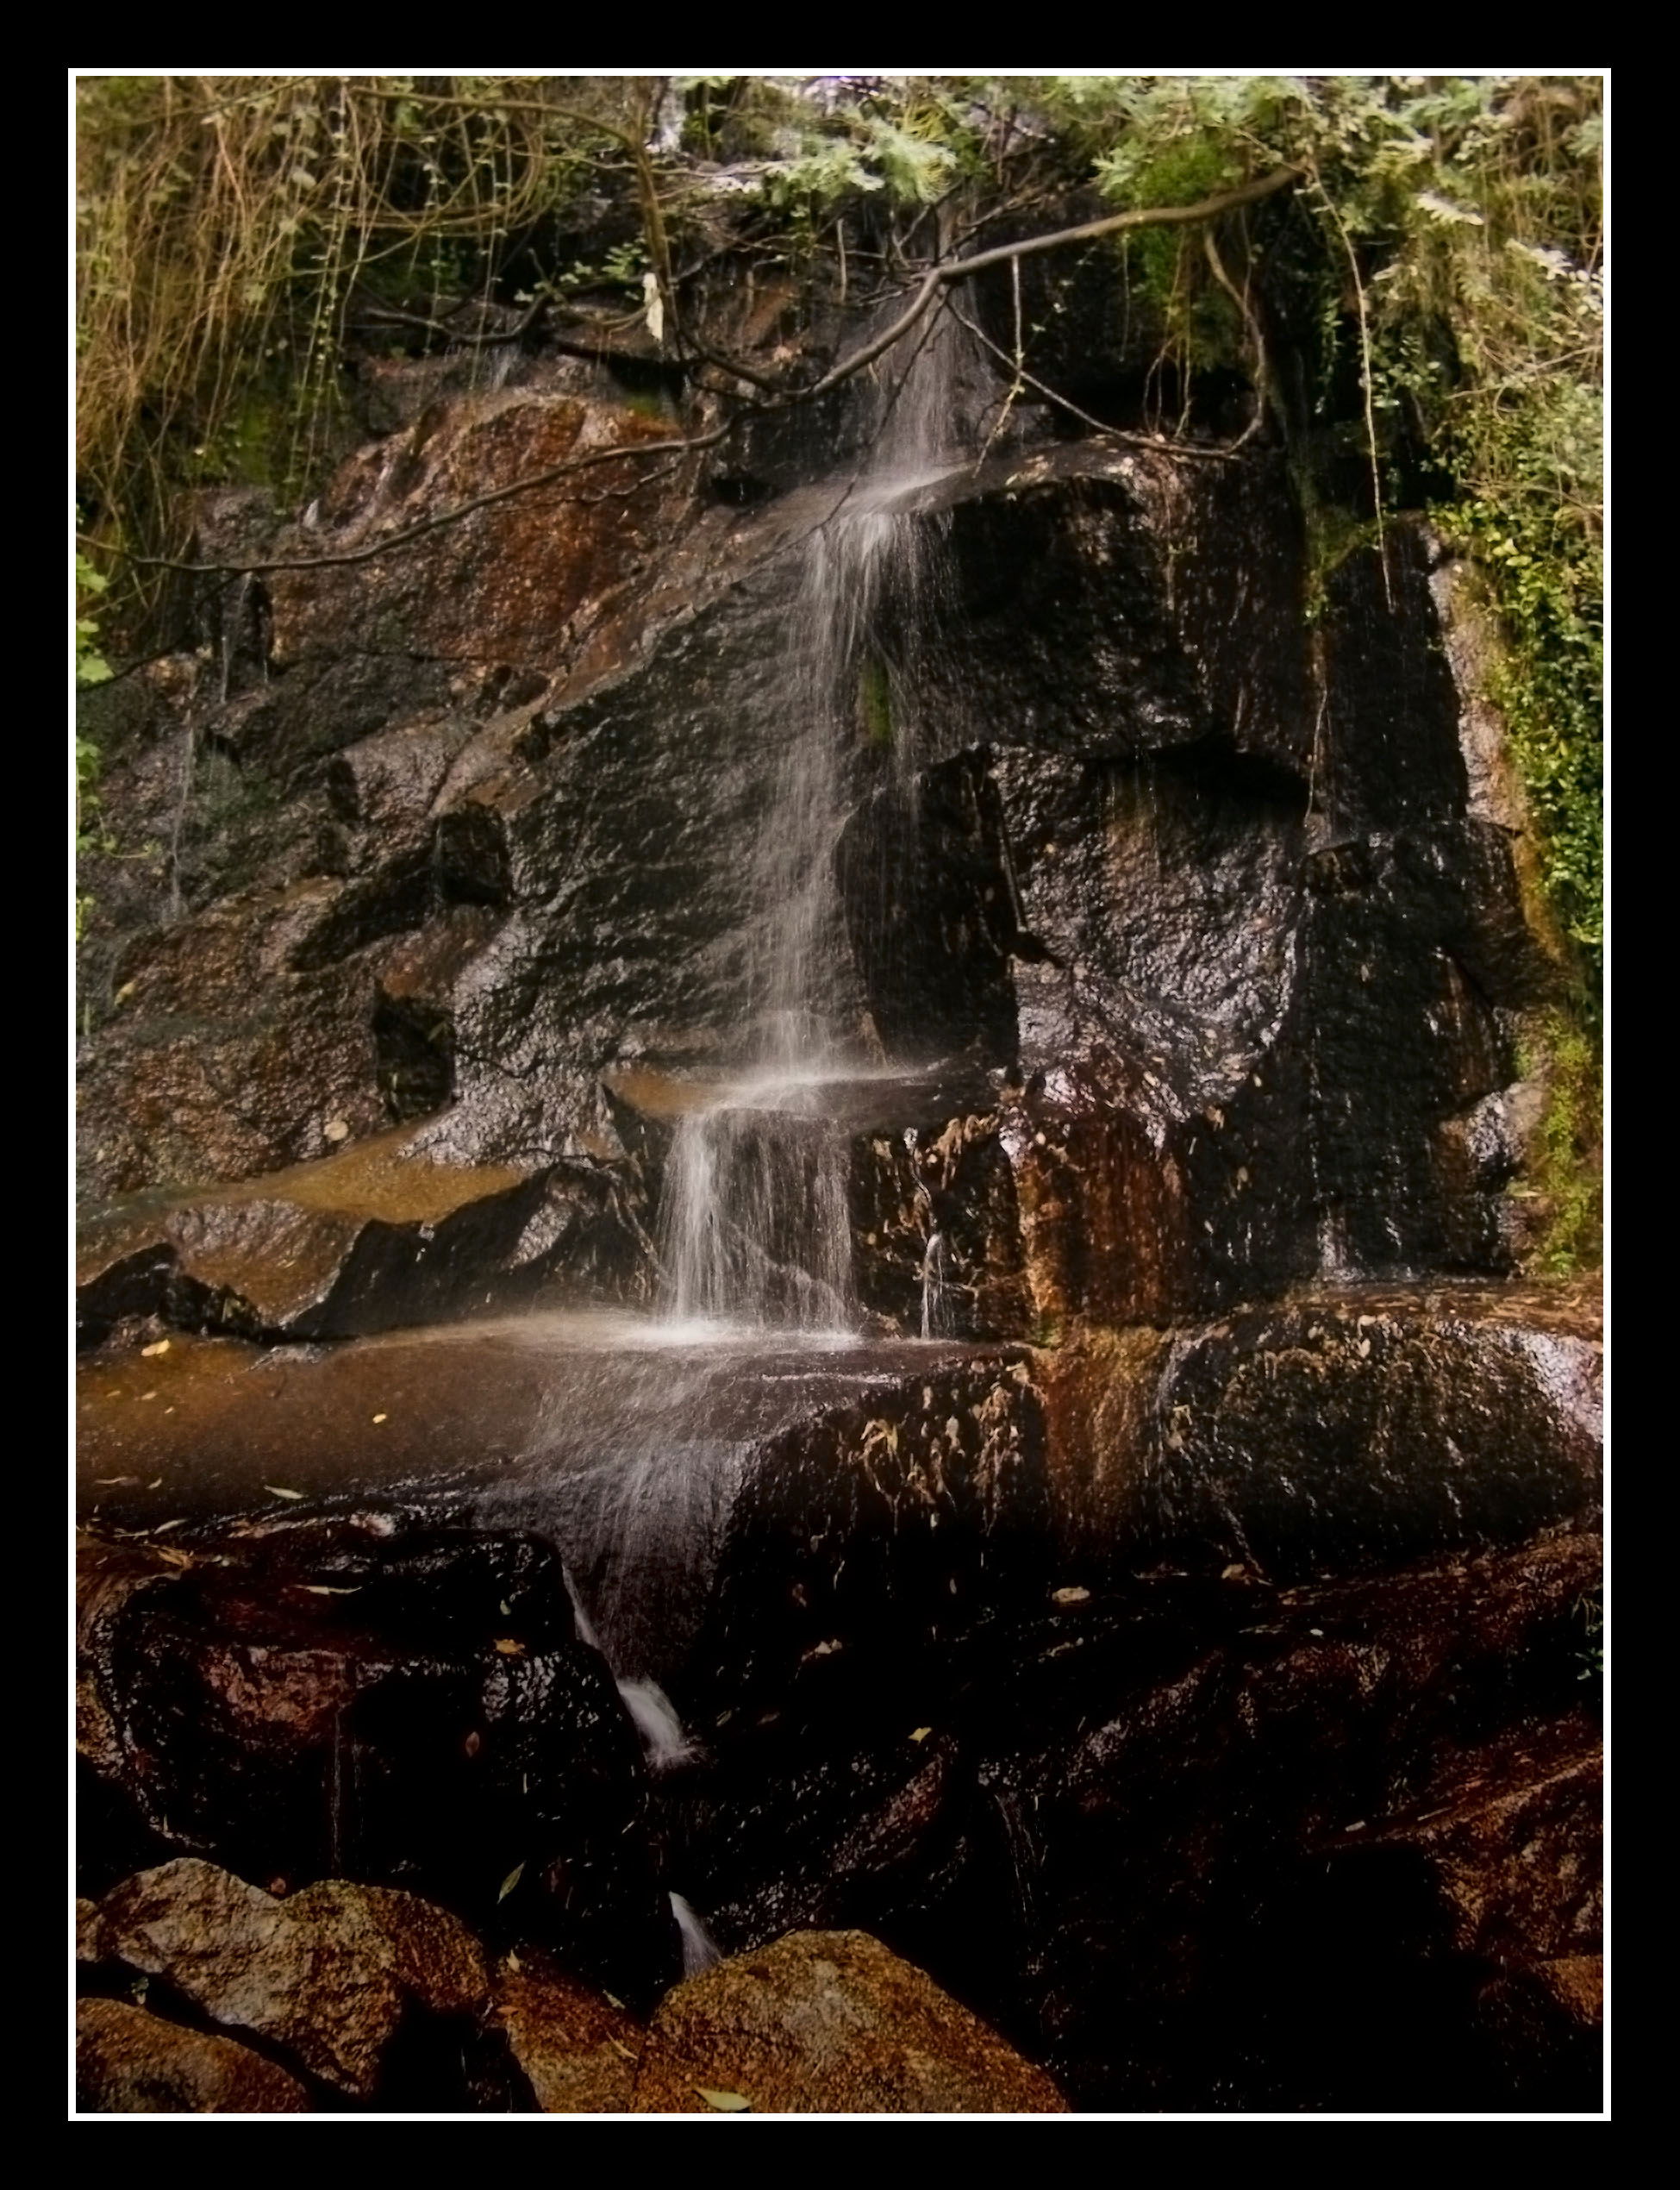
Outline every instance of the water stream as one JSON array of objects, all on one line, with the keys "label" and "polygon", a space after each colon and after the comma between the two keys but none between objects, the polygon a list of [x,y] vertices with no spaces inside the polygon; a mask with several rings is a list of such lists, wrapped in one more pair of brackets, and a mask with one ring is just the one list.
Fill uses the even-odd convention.
[{"label": "water stream", "polygon": [[[759,1326],[833,1333],[857,1328],[846,1185],[848,1148],[830,1091],[883,1071],[883,1048],[855,994],[838,870],[838,846],[856,794],[857,754],[872,743],[891,745],[893,795],[911,800],[918,740],[902,657],[928,642],[938,621],[942,553],[935,528],[915,513],[918,496],[955,466],[954,381],[959,363],[957,323],[937,318],[896,384],[883,388],[866,469],[837,490],[834,506],[806,538],[787,641],[784,696],[789,729],[765,812],[754,877],[755,915],[748,942],[754,1057],[745,1073],[689,1112],[673,1136],[659,1222],[665,1317],[740,1319]],[[890,603],[900,661],[896,670],[880,641],[883,610]]]}]

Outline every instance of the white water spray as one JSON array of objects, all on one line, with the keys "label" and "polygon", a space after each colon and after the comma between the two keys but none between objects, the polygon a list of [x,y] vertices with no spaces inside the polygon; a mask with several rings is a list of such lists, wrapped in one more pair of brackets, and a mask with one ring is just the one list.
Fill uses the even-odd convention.
[{"label": "white water spray", "polygon": [[659,1229],[666,1317],[744,1319],[761,1326],[845,1332],[856,1327],[847,1191],[848,1139],[826,1109],[823,1088],[879,1066],[864,1045],[838,868],[858,750],[890,737],[900,795],[909,796],[916,739],[904,679],[895,675],[878,643],[883,606],[890,600],[901,650],[933,622],[941,560],[932,526],[913,513],[918,494],[952,468],[955,322],[934,324],[896,386],[888,391],[866,473],[850,483],[807,540],[788,640],[787,708],[791,725],[762,829],[754,892],[759,911],[749,941],[749,985],[758,1029],[759,1067],[680,1122],[670,1153]]}]

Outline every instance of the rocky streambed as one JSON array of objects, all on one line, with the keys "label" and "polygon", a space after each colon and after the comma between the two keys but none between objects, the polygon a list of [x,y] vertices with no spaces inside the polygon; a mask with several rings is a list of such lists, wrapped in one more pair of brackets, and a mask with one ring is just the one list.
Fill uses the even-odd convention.
[{"label": "rocky streambed", "polygon": [[[1039,1351],[901,1341],[855,1345],[679,1330],[598,1312],[440,1328],[325,1348],[181,1336],[90,1356],[82,1374],[82,1877],[102,1906],[133,1877],[229,1869],[271,1913],[363,1887],[437,1901],[494,1957],[540,1955],[571,1985],[651,2014],[696,1954],[694,1918],[733,1971],[790,1935],[859,1932],[923,1970],[1085,2109],[1589,2105],[1596,2072],[1597,1755],[1591,1608],[1596,1589],[1596,1331],[1589,1303],[1552,1289],[1450,1286],[1305,1295],[1214,1324]],[[816,2076],[802,2099],[740,2065],[718,2086],[796,2112],[834,2089]],[[460,2072],[458,2106],[534,2104],[516,2078]],[[405,2103],[384,2071],[335,2103]],[[132,1955],[102,1995],[135,2013]],[[91,2010],[97,2047],[143,2028]],[[188,2018],[208,2043],[234,2027],[201,2005]],[[461,2030],[500,2027],[481,1990]],[[614,2108],[666,2087],[619,2079]],[[890,2077],[864,2111],[911,2104]]]}]

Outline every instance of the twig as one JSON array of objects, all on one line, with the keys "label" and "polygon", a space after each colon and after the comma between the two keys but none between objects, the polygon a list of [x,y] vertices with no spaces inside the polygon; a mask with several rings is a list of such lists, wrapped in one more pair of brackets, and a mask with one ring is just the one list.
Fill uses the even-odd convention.
[{"label": "twig", "polygon": [[[1071,400],[1021,367],[1020,376],[1024,383],[1079,421],[1110,439],[1156,453],[1215,460],[1234,460],[1233,449],[1179,441],[1115,428],[1086,412]],[[985,334],[984,330],[953,304],[950,307],[958,321],[1006,365],[1013,364],[1007,352]]]},{"label": "twig", "polygon": [[[809,385],[791,388],[768,382],[730,360],[699,350],[705,360],[769,391],[771,409],[818,399],[875,361],[915,327],[942,288],[1006,261],[1147,225],[1184,225],[1205,220],[1273,194],[1296,180],[1300,171],[1289,166],[1256,182],[1188,206],[1138,209],[936,265],[925,272],[909,306],[884,331]],[[108,548],[135,566],[196,575],[343,566],[366,562],[516,495],[540,489],[578,469],[620,459],[685,453],[715,446],[733,429],[733,417],[703,435],[590,452],[425,518],[362,548],[306,558],[285,557],[240,563],[196,562],[141,555],[121,548]],[[1156,450],[1175,447],[1159,438],[1123,434],[1088,419],[1101,430]],[[572,113],[571,119],[586,120],[634,151],[633,141],[612,125]],[[1178,444],[1177,453],[1227,459],[1230,452]],[[1071,405],[1024,372],[1022,377],[1052,399]]]},{"label": "twig", "polygon": [[822,395],[884,353],[915,324],[941,286],[964,279],[1010,260],[1146,226],[1189,224],[1209,219],[1273,194],[1298,179],[1302,171],[1291,166],[1278,170],[1265,178],[1188,206],[1138,209],[1020,241],[997,246],[962,259],[944,262],[927,269],[908,309],[877,337],[825,375],[807,391],[812,397]]},{"label": "twig", "polygon": [[705,435],[591,451],[428,517],[363,548],[303,558],[280,558],[249,562],[190,562],[143,555],[77,535],[88,546],[103,547],[137,565],[196,575],[221,574],[340,566],[364,563],[422,536],[459,522],[478,510],[547,485],[583,468],[621,459],[685,453],[714,446],[722,440],[734,422],[727,421]]},{"label": "twig", "polygon": [[1377,545],[1387,606],[1392,610],[1394,600],[1387,553],[1380,471],[1374,416],[1373,378],[1365,292],[1352,243],[1338,210],[1315,172],[1312,180],[1335,225],[1346,251],[1354,285],[1360,333],[1363,390]]}]

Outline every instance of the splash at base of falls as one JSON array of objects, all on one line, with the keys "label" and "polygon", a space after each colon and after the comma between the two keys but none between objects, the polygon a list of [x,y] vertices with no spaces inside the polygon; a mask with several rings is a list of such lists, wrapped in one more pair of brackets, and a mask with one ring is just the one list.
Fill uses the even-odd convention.
[{"label": "splash at base of falls", "polygon": [[845,1139],[834,1121],[815,1111],[816,1081],[785,1073],[766,1075],[682,1120],[673,1139],[663,1206],[660,1248],[665,1274],[663,1311],[671,1318],[743,1318],[759,1326],[815,1331],[855,1329]]},{"label": "splash at base of falls", "polygon": [[616,1684],[621,1697],[643,1740],[649,1770],[657,1774],[696,1760],[702,1753],[700,1746],[690,1738],[665,1691],[652,1680],[620,1680]]}]

